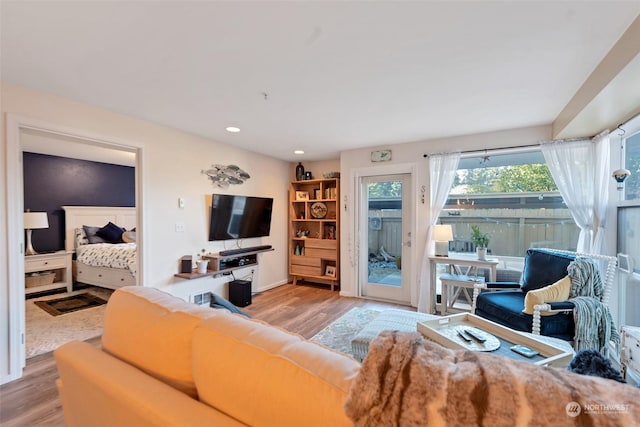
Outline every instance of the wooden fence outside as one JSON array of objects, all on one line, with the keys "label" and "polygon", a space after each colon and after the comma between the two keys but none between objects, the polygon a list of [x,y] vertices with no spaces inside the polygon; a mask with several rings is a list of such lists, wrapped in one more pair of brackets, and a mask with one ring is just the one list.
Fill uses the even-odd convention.
[{"label": "wooden fence outside", "polygon": [[[533,247],[546,247],[569,250],[575,250],[579,234],[579,230],[567,209],[495,209],[450,210],[444,209],[440,216],[440,223],[453,225],[454,239],[450,246],[451,250],[462,251],[475,251],[470,239],[472,225],[478,225],[482,231],[488,234],[490,238],[489,249],[491,254],[499,256],[523,257],[527,249]],[[369,217],[377,219],[369,224],[369,254],[377,254],[382,246],[387,253],[398,257],[401,253],[402,231],[401,214],[400,210],[369,210]],[[454,216],[449,214],[455,212]]]}]

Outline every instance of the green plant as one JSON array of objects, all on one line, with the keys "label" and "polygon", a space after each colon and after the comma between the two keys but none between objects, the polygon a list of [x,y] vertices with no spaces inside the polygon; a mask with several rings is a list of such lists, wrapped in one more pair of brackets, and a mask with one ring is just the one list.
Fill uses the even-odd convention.
[{"label": "green plant", "polygon": [[486,248],[488,245],[490,240],[488,234],[484,233],[482,233],[477,225],[474,225],[471,227],[472,231],[471,239],[473,242],[477,247]]}]

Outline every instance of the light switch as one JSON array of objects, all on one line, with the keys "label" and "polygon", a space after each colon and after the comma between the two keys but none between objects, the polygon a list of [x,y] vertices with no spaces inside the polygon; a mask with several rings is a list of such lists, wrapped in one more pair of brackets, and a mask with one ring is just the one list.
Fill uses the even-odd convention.
[{"label": "light switch", "polygon": [[186,228],[185,222],[179,221],[175,223],[175,232],[180,233],[184,233]]},{"label": "light switch", "polygon": [[178,206],[180,209],[184,209],[185,205],[185,201],[184,198],[180,197],[179,199],[178,197]]}]

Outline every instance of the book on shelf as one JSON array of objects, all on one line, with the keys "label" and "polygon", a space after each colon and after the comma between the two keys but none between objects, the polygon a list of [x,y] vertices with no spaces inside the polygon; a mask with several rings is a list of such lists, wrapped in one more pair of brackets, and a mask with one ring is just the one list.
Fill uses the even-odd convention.
[{"label": "book on shelf", "polygon": [[335,199],[337,196],[337,189],[334,187],[330,187],[332,188],[326,188],[324,192],[324,195],[325,199]]}]

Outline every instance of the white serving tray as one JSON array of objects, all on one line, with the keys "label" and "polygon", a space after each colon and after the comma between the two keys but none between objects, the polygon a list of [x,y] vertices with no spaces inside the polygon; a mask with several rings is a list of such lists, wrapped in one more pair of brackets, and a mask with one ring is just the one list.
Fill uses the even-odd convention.
[{"label": "white serving tray", "polygon": [[[417,323],[417,330],[427,338],[447,348],[454,349],[463,349],[476,351],[481,349],[473,348],[476,344],[467,345],[455,332],[456,328],[467,327],[476,328],[494,336],[500,341],[500,346],[494,351],[485,352],[511,358],[517,360],[525,361],[544,366],[550,366],[566,368],[574,356],[573,351],[553,343],[556,339],[516,331],[493,322],[469,313],[461,313],[424,321]],[[539,352],[539,355],[529,358],[520,355],[510,350],[510,346],[520,344]]]}]

